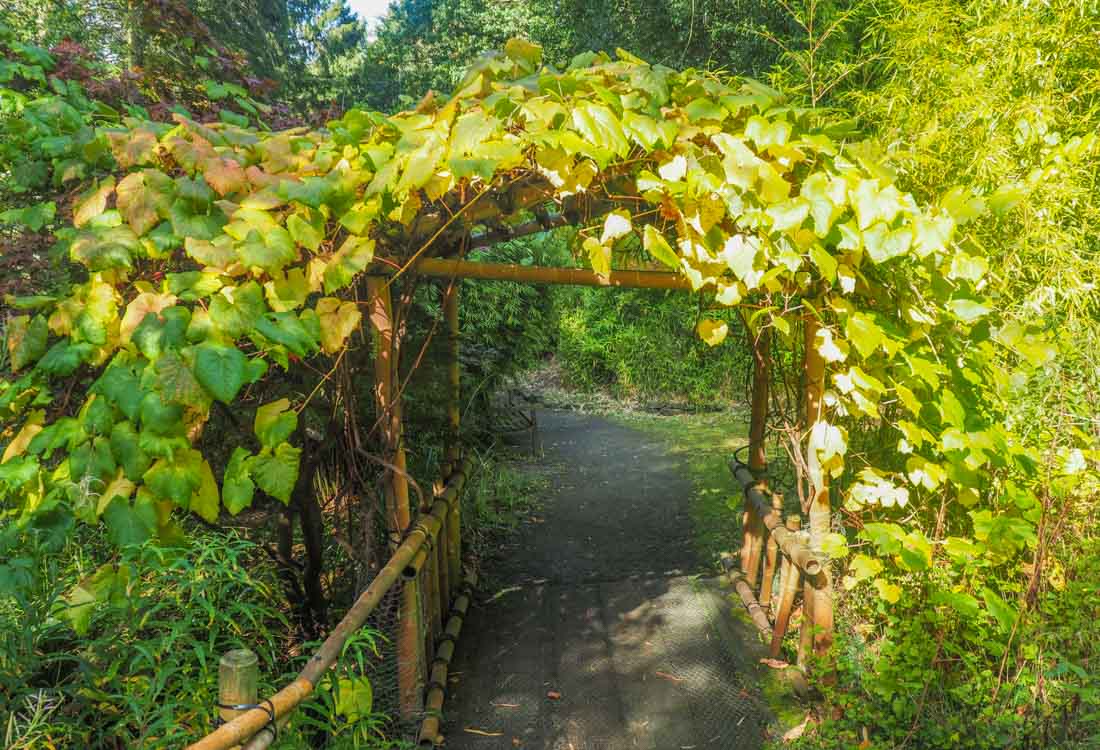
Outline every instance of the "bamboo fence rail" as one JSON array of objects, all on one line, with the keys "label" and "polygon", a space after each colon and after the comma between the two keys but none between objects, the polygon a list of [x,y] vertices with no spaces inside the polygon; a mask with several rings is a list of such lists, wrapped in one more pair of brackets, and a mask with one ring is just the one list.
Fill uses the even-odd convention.
[{"label": "bamboo fence rail", "polygon": [[[443,491],[435,498],[430,511],[419,518],[385,565],[313,656],[294,681],[262,702],[265,707],[247,710],[190,746],[188,750],[228,750],[251,740],[244,750],[261,750],[269,745],[275,734],[267,729],[273,718],[277,723],[309,697],[325,674],[336,662],[349,638],[361,628],[389,590],[400,580],[417,555],[438,538],[460,497],[469,469],[468,461],[449,478]],[[468,594],[462,594],[458,599],[465,597],[468,607]]]},{"label": "bamboo fence rail", "polygon": [[[823,640],[815,629],[820,627],[813,617],[812,607],[827,573],[820,557],[810,548],[809,539],[801,530],[801,518],[796,515],[789,516],[783,522],[780,496],[766,494],[766,486],[746,464],[734,460],[730,466],[732,474],[743,490],[745,519],[740,570],[731,553],[723,555],[722,562],[727,578],[744,603],[754,624],[770,642],[769,649],[772,658],[778,656],[784,636],[787,632],[798,591],[804,589],[800,642],[813,648]],[[804,663],[808,652],[800,648],[800,663]]]}]

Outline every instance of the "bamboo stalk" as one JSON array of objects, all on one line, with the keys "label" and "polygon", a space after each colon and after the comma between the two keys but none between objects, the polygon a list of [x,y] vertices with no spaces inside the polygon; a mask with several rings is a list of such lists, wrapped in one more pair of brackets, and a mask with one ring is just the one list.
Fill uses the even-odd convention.
[{"label": "bamboo stalk", "polygon": [[394,383],[396,379],[399,341],[395,340],[392,302],[389,288],[384,277],[372,276],[366,278],[370,299],[369,318],[372,328],[375,356],[375,399],[378,415],[383,416],[382,431],[388,460],[396,467],[397,471],[390,471],[385,487],[387,506],[387,523],[390,531],[399,534],[409,527],[411,520],[405,451],[403,446],[400,399],[395,397]]},{"label": "bamboo stalk", "polygon": [[452,587],[450,577],[449,552],[450,532],[449,527],[451,520],[450,507],[445,514],[441,530],[436,539],[435,547],[436,557],[435,564],[438,576],[439,586],[439,598],[441,614],[449,609],[452,604]]},{"label": "bamboo stalk", "polygon": [[[362,627],[370,615],[400,577],[428,538],[439,531],[440,525],[438,518],[431,525],[425,522],[436,514],[443,514],[456,499],[461,491],[467,472],[465,468],[449,478],[447,488],[442,497],[433,503],[432,511],[418,522],[397,548],[390,559],[325,640],[294,681],[271,696],[269,700],[277,718],[283,718],[309,696],[325,673],[338,659],[347,640]],[[189,746],[187,750],[228,750],[260,732],[268,724],[270,717],[266,710],[258,708],[245,712]]]},{"label": "bamboo stalk", "polygon": [[766,469],[766,453],[765,438],[768,409],[768,390],[770,374],[770,337],[768,328],[763,328],[753,337],[752,346],[753,366],[749,439],[749,468],[757,478],[762,478]]},{"label": "bamboo stalk", "polygon": [[472,586],[472,578],[465,581],[467,592],[457,596],[445,629],[444,636],[440,642],[432,669],[425,706],[425,716],[418,735],[418,743],[420,747],[432,747],[443,743],[440,731],[442,721],[442,710],[445,700],[448,674],[456,643],[461,631],[470,603],[469,590]]},{"label": "bamboo stalk", "polygon": [[[808,309],[804,315],[804,357],[806,408],[804,423],[807,431],[824,418],[822,400],[825,376],[825,362],[816,345],[817,332],[821,329],[814,309]],[[823,656],[832,645],[834,624],[831,583],[827,570],[823,570],[813,577],[812,597],[814,601],[812,610],[815,627],[814,636],[814,653]],[[828,474],[822,470],[819,482],[812,485],[809,512],[810,548],[817,557],[822,557],[824,540],[831,530],[831,513]],[[815,463],[807,458],[808,465]]]},{"label": "bamboo stalk", "polygon": [[456,281],[444,292],[444,311],[447,327],[447,352],[448,376],[447,407],[448,427],[445,451],[445,458],[451,470],[457,469],[459,459],[461,420],[460,406],[461,390],[460,339],[459,301],[460,283]]},{"label": "bamboo stalk", "polygon": [[[766,609],[770,607],[777,564],[778,550],[778,544],[774,534],[767,534],[766,554],[763,571],[763,577],[761,582],[759,599],[761,606]],[[782,509],[782,496],[778,494],[772,494],[772,512],[781,513]]]},{"label": "bamboo stalk", "polygon": [[589,269],[529,266],[494,263],[447,258],[423,258],[414,265],[414,272],[426,277],[447,278],[467,278],[539,284],[558,284],[586,286],[686,290],[692,290],[690,281],[681,274],[673,272],[637,270],[614,270],[606,278]]},{"label": "bamboo stalk", "polygon": [[753,510],[750,502],[746,499],[742,516],[742,543],[740,551],[740,569],[743,575],[747,575],[750,569],[750,565],[752,542],[752,527],[754,523]]},{"label": "bamboo stalk", "polygon": [[[770,648],[770,656],[775,659],[779,653],[788,628],[795,598],[802,581],[800,569],[784,555],[782,563],[780,596]],[[786,529],[793,534],[799,531],[801,524],[800,518],[796,515],[790,515],[786,522]]]},{"label": "bamboo stalk", "polygon": [[219,717],[224,722],[230,721],[244,712],[231,706],[256,704],[258,699],[258,682],[259,676],[258,659],[255,653],[248,649],[235,649],[225,653],[219,661],[218,680],[218,691]]},{"label": "bamboo stalk", "polygon": [[746,509],[751,508],[760,516],[764,525],[775,539],[781,551],[790,557],[799,568],[808,574],[815,575],[821,571],[823,566],[820,561],[811,551],[805,540],[788,532],[782,525],[780,516],[770,505],[763,494],[757,488],[750,472],[743,464],[735,464],[731,467],[735,476],[745,489]]},{"label": "bamboo stalk", "polygon": [[733,587],[749,612],[749,617],[762,635],[767,636],[771,631],[771,624],[768,620],[768,614],[761,608],[756,596],[745,580],[745,576],[736,571],[733,558],[729,553],[722,553],[722,565],[726,572],[726,579]]},{"label": "bamboo stalk", "polygon": [[422,710],[422,692],[425,662],[425,650],[430,634],[425,637],[423,628],[428,615],[421,603],[421,578],[424,565],[429,556],[427,549],[422,545],[403,572],[404,580],[401,591],[401,602],[398,617],[398,657],[397,661],[398,679],[398,708],[401,719],[410,720]]}]

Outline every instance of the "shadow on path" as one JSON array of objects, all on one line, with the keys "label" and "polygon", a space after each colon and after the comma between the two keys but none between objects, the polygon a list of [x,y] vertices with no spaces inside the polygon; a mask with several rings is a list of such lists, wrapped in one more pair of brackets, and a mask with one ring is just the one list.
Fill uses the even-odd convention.
[{"label": "shadow on path", "polygon": [[496,587],[472,608],[459,645],[445,715],[446,747],[462,750],[624,750],[753,749],[761,747],[771,715],[756,688],[757,661],[763,651],[751,626],[731,615],[730,599],[712,580],[693,576],[703,570],[693,551],[689,504],[693,486],[661,443],[644,434],[595,416],[544,410],[538,418],[552,482],[537,522],[525,523],[486,573]]}]

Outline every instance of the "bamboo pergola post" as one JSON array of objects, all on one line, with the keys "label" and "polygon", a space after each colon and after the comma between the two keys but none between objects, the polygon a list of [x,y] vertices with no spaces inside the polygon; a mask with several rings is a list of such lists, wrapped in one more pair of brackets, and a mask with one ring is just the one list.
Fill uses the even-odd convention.
[{"label": "bamboo pergola post", "polygon": [[[763,481],[766,468],[765,434],[767,418],[770,338],[766,327],[752,337],[753,370],[749,438],[749,469],[758,481]],[[742,551],[742,572],[750,587],[755,587],[762,553],[764,528],[752,504],[747,503],[743,519],[744,537]]]},{"label": "bamboo pergola post", "polygon": [[[816,340],[820,325],[814,309],[807,309],[803,318],[804,326],[805,428],[810,431],[824,417],[822,400],[825,377],[825,362],[816,345]],[[814,629],[813,652],[820,656],[828,651],[832,643],[834,625],[831,584],[827,569],[823,569],[814,579],[811,594]],[[811,476],[809,514],[810,548],[816,557],[823,559],[823,543],[831,528],[831,511],[827,472],[821,470],[819,479],[815,482]],[[816,463],[807,455],[807,464],[812,466]]]},{"label": "bamboo pergola post", "polygon": [[[788,628],[795,598],[802,581],[801,570],[787,556],[783,555],[780,578],[780,594],[770,649],[770,658],[776,658],[781,650],[782,643]],[[801,527],[800,518],[795,514],[786,519],[786,529],[792,533],[797,533]]]},{"label": "bamboo pergola post", "polygon": [[[771,604],[772,592],[777,564],[778,552],[778,543],[773,533],[767,535],[766,551],[759,599],[761,606],[767,610]],[[783,501],[782,496],[776,493],[772,495],[772,507],[774,513],[781,514]]]},{"label": "bamboo pergola post", "polygon": [[[395,330],[392,301],[388,281],[385,277],[367,276],[369,307],[375,358],[375,400],[386,461],[390,463],[384,484],[386,522],[392,544],[397,544],[411,525],[411,514],[405,453],[403,444],[401,404],[395,385],[398,381],[400,342]],[[399,706],[403,718],[412,718],[420,709],[420,673],[423,662],[420,644],[421,618],[418,584],[415,578],[405,581],[398,618],[397,649],[400,667],[398,671]]]},{"label": "bamboo pergola post", "polygon": [[387,521],[392,536],[397,537],[409,527],[411,519],[405,452],[403,442],[401,405],[395,389],[398,373],[400,341],[396,340],[391,296],[386,277],[368,276],[367,286],[370,297],[369,307],[375,354],[375,400],[387,459],[395,467],[389,470],[385,485]]},{"label": "bamboo pergola post", "polygon": [[445,459],[451,472],[458,469],[460,459],[460,443],[461,415],[460,402],[461,394],[459,348],[460,331],[459,318],[459,297],[460,283],[456,278],[444,292],[444,312],[447,328],[447,365],[448,381],[447,404],[448,430],[446,438]]},{"label": "bamboo pergola post", "polygon": [[259,672],[257,655],[249,649],[234,649],[225,653],[219,660],[218,681],[218,714],[222,722],[229,722],[248,709],[232,708],[235,706],[252,706],[258,702],[258,682]]},{"label": "bamboo pergola post", "polygon": [[752,379],[750,424],[749,435],[749,468],[757,479],[762,478],[767,467],[765,438],[768,409],[768,398],[770,371],[770,337],[768,328],[762,328],[752,340],[753,372]]},{"label": "bamboo pergola post", "polygon": [[[461,411],[460,407],[461,389],[459,297],[460,283],[455,279],[444,295],[444,307],[448,336],[448,439],[445,456],[452,471],[458,471],[461,463]],[[447,536],[448,578],[456,587],[461,579],[461,525],[460,498],[456,498],[448,515],[446,530]]]}]

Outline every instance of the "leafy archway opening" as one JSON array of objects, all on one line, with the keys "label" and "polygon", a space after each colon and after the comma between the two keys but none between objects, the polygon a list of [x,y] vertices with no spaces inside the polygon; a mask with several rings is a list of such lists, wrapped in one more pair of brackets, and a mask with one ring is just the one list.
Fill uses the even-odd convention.
[{"label": "leafy archway opening", "polygon": [[[98,130],[82,166],[56,164],[58,182],[83,174],[95,175],[58,239],[88,274],[63,297],[15,298],[8,343],[15,380],[0,385],[0,417],[14,424],[0,468],[3,492],[21,499],[24,523],[49,523],[54,512],[108,525],[120,543],[180,533],[171,512],[180,507],[214,523],[223,509],[237,515],[263,493],[295,508],[304,526],[317,520],[309,496],[320,446],[340,435],[348,457],[364,456],[367,435],[382,435],[383,453],[368,457],[390,474],[385,514],[394,535],[409,526],[408,486],[401,460],[400,382],[401,307],[418,275],[460,259],[471,246],[564,224],[580,226],[578,251],[596,278],[613,284],[618,269],[647,273],[707,295],[715,306],[741,306],[756,341],[779,340],[804,353],[800,420],[790,440],[816,551],[844,555],[843,538],[831,527],[831,495],[853,508],[905,506],[915,495],[974,507],[1009,473],[1034,474],[1034,464],[1000,417],[1004,354],[1039,364],[1050,354],[1042,340],[1018,326],[997,326],[994,305],[981,293],[988,265],[978,248],[955,241],[955,229],[989,207],[975,192],[959,189],[926,208],[896,188],[881,152],[825,113],[799,108],[760,83],[650,65],[629,54],[580,56],[563,72],[544,67],[538,47],[519,39],[474,66],[453,97],[392,116],[353,110],[323,129],[274,132],[230,122],[202,124],[178,113],[173,124],[126,117],[123,126]],[[943,527],[878,523],[870,542],[904,572],[927,569]],[[374,325],[379,417],[374,425],[357,424],[350,376],[370,363],[354,355],[366,307]],[[216,408],[238,427],[251,415],[252,429],[227,452],[224,441],[204,441],[204,428]],[[848,457],[848,427],[871,424],[895,450]],[[722,345],[726,324],[704,318],[697,332],[708,344]],[[883,566],[866,555],[852,583],[875,578]],[[899,588],[878,578],[881,597],[896,601]],[[843,492],[828,484],[843,475]]]}]

